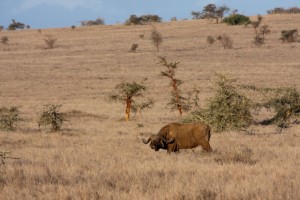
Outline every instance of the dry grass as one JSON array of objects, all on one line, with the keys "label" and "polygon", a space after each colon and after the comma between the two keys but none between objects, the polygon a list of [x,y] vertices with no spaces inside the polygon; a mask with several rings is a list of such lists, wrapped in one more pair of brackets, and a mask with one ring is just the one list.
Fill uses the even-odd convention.
[{"label": "dry grass", "polygon": [[[178,154],[167,155],[165,151],[155,152],[141,142],[141,138],[158,131],[163,125],[180,119],[176,112],[171,112],[165,106],[169,100],[168,82],[159,75],[163,68],[157,64],[157,53],[150,40],[138,39],[139,51],[135,54],[128,52],[128,44],[136,42],[138,33],[151,33],[152,25],[136,26],[105,26],[81,27],[74,29],[45,29],[40,33],[35,30],[4,32],[10,39],[10,45],[0,45],[0,97],[1,107],[17,106],[20,110],[22,119],[16,132],[0,131],[0,150],[11,152],[10,156],[22,158],[18,160],[6,160],[6,173],[0,176],[1,184],[0,199],[181,199],[299,199],[300,177],[298,170],[300,163],[300,132],[299,125],[294,125],[280,134],[275,134],[275,126],[253,126],[246,135],[241,132],[233,132],[212,133],[211,144],[214,150],[211,154],[204,153],[199,149],[182,151]],[[205,99],[213,95],[212,84],[215,72],[222,73],[241,80],[245,84],[273,87],[282,86],[295,86],[300,91],[300,43],[282,44],[279,38],[282,30],[294,29],[299,25],[300,15],[273,15],[264,17],[264,22],[273,27],[267,44],[258,49],[252,43],[254,29],[241,26],[229,26],[222,24],[207,24],[207,20],[180,21],[158,24],[156,26],[164,37],[164,44],[160,48],[159,54],[181,63],[177,73],[181,80],[185,81],[183,90],[190,90],[195,84],[200,90],[200,102],[203,106]],[[134,81],[148,78],[149,95],[156,101],[153,109],[134,116],[131,122],[122,121],[124,111],[123,107],[107,103],[105,98],[117,83],[124,81]],[[70,116],[59,133],[49,133],[38,130],[37,122],[39,112],[45,104],[63,104],[62,110]],[[206,35],[217,35],[223,33],[230,35],[234,42],[234,48],[225,51],[217,45],[213,46],[206,43]],[[49,51],[44,50],[44,36],[49,34],[59,39],[59,46]]]}]

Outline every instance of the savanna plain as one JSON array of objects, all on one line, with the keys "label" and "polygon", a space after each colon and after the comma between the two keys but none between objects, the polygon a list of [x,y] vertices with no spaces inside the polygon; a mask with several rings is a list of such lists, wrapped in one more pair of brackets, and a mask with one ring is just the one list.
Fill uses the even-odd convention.
[{"label": "savanna plain", "polygon": [[[0,149],[19,159],[6,159],[1,179],[0,200],[17,199],[146,199],[198,199],[213,200],[254,199],[273,200],[277,199],[292,200],[300,199],[300,129],[297,123],[278,133],[275,126],[252,125],[247,131],[230,131],[220,132],[212,131],[211,143],[214,152],[206,153],[199,147],[194,150],[184,150],[169,155],[163,150],[156,152],[141,142],[142,138],[146,138],[152,133],[157,133],[161,127],[171,122],[180,122],[182,118],[176,111],[172,112],[166,105],[169,101],[171,90],[168,79],[159,75],[165,68],[159,64],[158,56],[165,56],[169,61],[180,62],[175,76],[185,82],[180,86],[183,92],[191,90],[195,87],[199,89],[200,104],[204,105],[209,97],[214,94],[214,82],[218,72],[235,79],[242,84],[254,84],[258,86],[273,87],[295,86],[300,92],[300,43],[283,43],[279,40],[281,31],[299,28],[300,15],[264,15],[262,24],[268,24],[271,30],[263,47],[256,47],[252,42],[255,34],[253,28],[249,27],[210,23],[206,20],[178,21],[153,24],[164,38],[158,52],[151,41],[150,36],[153,25],[132,26],[114,25],[35,30],[1,31],[0,36],[7,36],[9,40],[7,45],[0,44],[0,98],[1,106],[18,106],[22,120],[15,131],[0,131]],[[154,99],[155,103],[152,109],[133,114],[130,121],[124,121],[125,104],[107,102],[107,97],[118,83],[122,82],[143,81],[148,89],[144,96]],[[43,126],[40,131],[37,123],[38,117],[45,104],[62,104],[61,111],[67,113],[68,119],[59,132],[51,132]],[[226,33],[233,41],[233,48],[225,49],[217,42],[211,45],[206,42],[206,36],[215,36]],[[44,40],[49,35],[57,39],[54,49],[47,49]],[[128,51],[133,43],[139,44],[136,52]],[[265,118],[263,114],[256,118]]]}]

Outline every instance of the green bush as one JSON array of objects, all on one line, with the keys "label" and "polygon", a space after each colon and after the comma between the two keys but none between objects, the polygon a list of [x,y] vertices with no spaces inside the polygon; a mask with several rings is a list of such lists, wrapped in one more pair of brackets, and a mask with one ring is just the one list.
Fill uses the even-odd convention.
[{"label": "green bush", "polygon": [[253,119],[250,110],[252,103],[246,96],[242,94],[238,91],[238,87],[234,85],[235,79],[229,79],[225,76],[221,74],[217,74],[218,78],[216,82],[216,92],[215,96],[209,99],[208,104],[205,108],[199,108],[194,111],[182,121],[185,121],[183,122],[201,121],[205,122],[209,124],[214,127],[216,131],[235,130],[241,130],[247,128],[252,123]]},{"label": "green bush", "polygon": [[58,111],[60,109],[62,105],[57,105],[47,104],[49,105],[45,105],[43,111],[40,116],[38,122],[39,128],[41,125],[48,126],[46,125],[51,125],[51,131],[58,131],[60,130],[62,126],[64,121],[66,121],[65,116],[66,115]]},{"label": "green bush", "polygon": [[19,115],[19,111],[17,107],[13,106],[14,107],[8,108],[4,107],[0,108],[0,129],[3,130],[8,130],[12,131],[15,130],[16,127],[16,123],[20,120]]},{"label": "green bush", "polygon": [[250,22],[250,18],[246,16],[239,14],[236,14],[229,16],[223,19],[223,22],[228,24],[231,25],[241,25],[246,24]]},{"label": "green bush", "polygon": [[275,115],[270,119],[266,120],[263,121],[263,124],[275,124],[280,128],[286,128],[291,124],[292,120],[292,119],[299,118],[300,114],[300,95],[296,89],[296,88],[291,87],[293,88],[281,88],[270,90],[272,93],[268,101],[262,105],[268,109],[271,109],[275,111]]}]

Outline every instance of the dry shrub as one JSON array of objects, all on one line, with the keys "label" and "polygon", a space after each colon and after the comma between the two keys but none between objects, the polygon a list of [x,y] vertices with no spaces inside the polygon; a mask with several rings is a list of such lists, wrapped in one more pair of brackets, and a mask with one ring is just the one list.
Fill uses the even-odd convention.
[{"label": "dry shrub", "polygon": [[4,28],[4,26],[0,26],[0,33]]},{"label": "dry shrub", "polygon": [[0,108],[0,130],[8,130],[12,131],[16,129],[16,125],[18,121],[20,121],[19,115],[19,111],[17,107],[13,106],[14,107],[8,108],[4,107]]},{"label": "dry shrub", "polygon": [[41,125],[46,126],[51,125],[51,131],[58,131],[60,130],[62,126],[64,121],[66,121],[64,113],[59,112],[59,108],[60,109],[62,105],[58,105],[48,104],[46,105],[45,105],[41,114],[40,115],[38,122],[39,128]]},{"label": "dry shrub", "polygon": [[2,36],[1,39],[1,43],[6,45],[7,44],[9,40],[7,36]]},{"label": "dry shrub", "polygon": [[257,161],[252,158],[253,157],[253,153],[251,149],[249,147],[245,146],[242,146],[237,148],[235,147],[228,148],[217,154],[217,156],[215,159],[216,162],[221,165],[233,163],[239,163],[243,164],[252,165],[256,163]]},{"label": "dry shrub", "polygon": [[219,35],[217,36],[217,40],[219,40],[219,42],[220,42],[224,49],[231,49],[233,46],[233,42],[232,40],[228,35],[224,34],[223,35]]},{"label": "dry shrub", "polygon": [[138,48],[138,44],[134,43],[133,43],[129,51],[130,52],[136,52],[137,48]]},{"label": "dry shrub", "polygon": [[46,44],[46,49],[53,49],[55,44],[57,40],[57,38],[55,38],[52,36],[48,35],[44,40]]},{"label": "dry shrub", "polygon": [[259,35],[256,35],[254,38],[253,42],[257,47],[261,47],[264,43],[264,41],[265,41],[263,37]]},{"label": "dry shrub", "polygon": [[298,41],[297,40],[298,35],[298,31],[297,29],[294,29],[290,30],[282,30],[281,32],[281,36],[280,40],[282,40],[282,42],[286,42],[290,43]]},{"label": "dry shrub", "polygon": [[244,95],[240,93],[237,86],[233,84],[237,81],[234,79],[230,79],[225,76],[226,75],[218,74],[217,73],[218,79],[215,84],[216,86],[216,92],[215,96],[209,99],[208,103],[207,108],[199,108],[194,111],[188,116],[183,120],[184,122],[199,121],[203,121],[209,124],[214,127],[216,131],[233,130],[241,130],[249,127],[252,122],[253,118],[250,111],[252,104],[251,100]]},{"label": "dry shrub", "polygon": [[211,36],[207,36],[206,40],[208,44],[213,44],[215,41],[215,39]]},{"label": "dry shrub", "polygon": [[159,50],[159,48],[163,41],[163,39],[161,33],[157,31],[157,30],[154,26],[151,32],[151,39],[153,43],[157,49],[158,52]]}]

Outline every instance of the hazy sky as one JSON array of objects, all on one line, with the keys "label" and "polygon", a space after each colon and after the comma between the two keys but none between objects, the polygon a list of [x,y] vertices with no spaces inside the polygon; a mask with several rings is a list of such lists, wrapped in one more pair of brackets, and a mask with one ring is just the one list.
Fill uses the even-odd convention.
[{"label": "hazy sky", "polygon": [[87,20],[93,20],[99,17],[104,19],[106,24],[113,24],[117,22],[124,23],[131,14],[141,15],[146,14],[156,14],[162,17],[164,21],[168,21],[173,17],[180,19],[186,18],[191,19],[191,11],[201,11],[203,7],[209,3],[213,3],[217,5],[226,5],[232,9],[238,9],[239,13],[250,15],[265,14],[267,10],[277,7],[282,7],[287,8],[295,6],[300,7],[300,0],[218,0],[214,1],[202,0],[0,0],[0,25],[4,25],[6,27],[11,23],[11,19],[27,24],[34,28],[61,27],[68,27],[73,25],[80,26],[80,21]]}]

